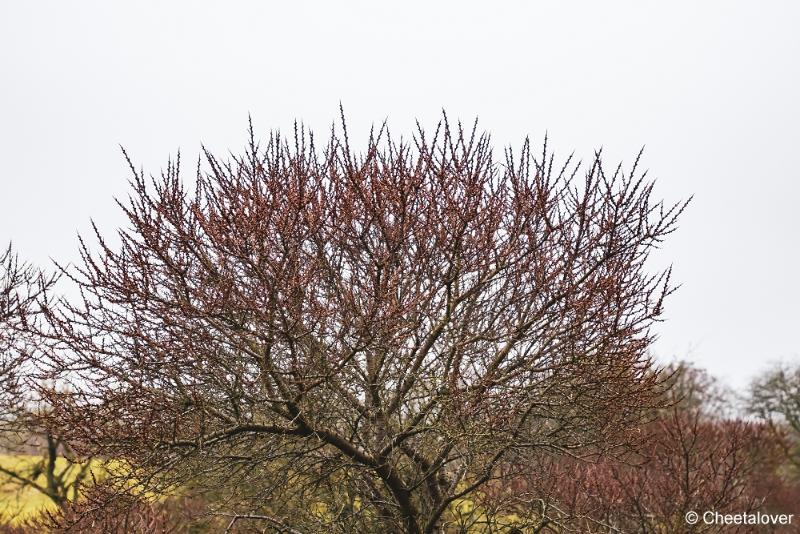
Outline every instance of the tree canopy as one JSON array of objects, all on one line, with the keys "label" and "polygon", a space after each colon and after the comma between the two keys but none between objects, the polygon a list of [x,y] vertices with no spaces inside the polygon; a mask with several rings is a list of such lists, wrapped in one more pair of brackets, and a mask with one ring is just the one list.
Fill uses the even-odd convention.
[{"label": "tree canopy", "polygon": [[82,241],[82,262],[63,271],[79,287],[81,297],[48,307],[47,350],[40,364],[46,378],[65,387],[44,391],[56,425],[86,454],[115,459],[126,466],[126,477],[161,493],[180,487],[222,496],[217,512],[244,517],[251,515],[305,532],[399,531],[428,534],[442,528],[453,503],[508,475],[510,461],[523,451],[579,457],[613,451],[635,440],[649,409],[661,402],[664,377],[647,355],[665,298],[672,290],[669,271],[650,273],[647,257],[673,230],[686,202],[669,205],[657,200],[637,158],[629,170],[604,168],[600,152],[585,167],[569,158],[558,163],[546,146],[536,155],[528,141],[497,158],[488,135],[444,120],[431,133],[419,128],[409,141],[397,140],[384,126],[371,133],[363,153],[351,148],[346,127],[319,148],[312,133],[298,126],[289,138],[273,132],[261,146],[252,131],[245,153],[223,160],[206,150],[194,176],[187,179],[178,156],[158,177],[148,178],[131,164],[130,197],[120,203],[128,224],[113,237],[96,230],[96,246]]}]

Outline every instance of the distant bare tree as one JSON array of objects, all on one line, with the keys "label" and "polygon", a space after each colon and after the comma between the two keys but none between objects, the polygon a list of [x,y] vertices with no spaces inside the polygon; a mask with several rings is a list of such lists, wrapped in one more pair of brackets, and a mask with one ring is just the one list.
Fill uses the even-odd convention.
[{"label": "distant bare tree", "polygon": [[800,475],[800,417],[800,366],[793,366],[782,364],[777,366],[752,382],[749,403],[750,411],[768,424],[777,442],[781,444],[784,450],[786,460],[794,466],[795,476]]},{"label": "distant bare tree", "polygon": [[[41,340],[37,335],[35,326],[41,314],[38,306],[50,300],[48,295],[57,280],[54,276],[46,276],[28,264],[21,262],[9,246],[0,257],[0,448],[5,453],[28,455],[42,455],[38,461],[23,461],[13,466],[0,464],[0,483],[21,489],[33,489],[45,495],[61,507],[70,498],[74,498],[88,473],[88,464],[75,462],[70,446],[43,426],[41,398],[35,396],[30,379],[35,370],[35,359]],[[66,464],[58,461],[64,457]]]},{"label": "distant bare tree", "polygon": [[15,405],[20,395],[20,368],[30,344],[25,334],[27,322],[31,320],[37,298],[51,283],[45,280],[30,265],[20,262],[10,245],[0,255],[0,411],[0,420],[5,421],[10,408]]},{"label": "distant bare tree", "polygon": [[608,518],[615,518],[625,531],[648,533],[675,532],[708,532],[743,533],[773,531],[762,527],[706,525],[702,521],[695,525],[687,525],[684,515],[691,510],[700,513],[710,510],[722,513],[743,513],[764,510],[771,490],[759,483],[774,469],[778,450],[765,426],[757,422],[743,420],[724,408],[715,383],[704,373],[690,367],[680,369],[680,379],[674,391],[677,402],[647,428],[651,438],[642,452],[646,462],[641,467],[613,466],[612,473],[622,492],[619,508],[610,507]]},{"label": "distant bare tree", "polygon": [[[670,533],[743,533],[775,532],[772,526],[688,524],[684,516],[689,512],[715,511],[724,514],[755,512],[795,513],[797,509],[785,508],[784,493],[797,490],[784,485],[773,476],[779,459],[779,448],[762,422],[743,420],[728,411],[716,382],[698,369],[682,366],[676,372],[673,387],[670,391],[671,405],[659,411],[657,417],[642,429],[645,439],[638,449],[619,458],[605,457],[595,461],[583,461],[566,457],[523,457],[519,460],[539,465],[536,475],[513,477],[503,484],[489,485],[485,501],[493,506],[490,511],[495,517],[513,513],[526,518],[533,532],[560,534],[564,532],[665,534]],[[512,473],[514,465],[505,468]]]},{"label": "distant bare tree", "polygon": [[351,150],[346,129],[318,150],[312,135],[297,127],[292,141],[273,133],[262,149],[253,137],[245,154],[226,162],[205,151],[205,166],[188,185],[181,178],[180,157],[152,182],[133,167],[129,202],[121,203],[129,222],[110,242],[97,230],[98,250],[83,246],[81,265],[64,271],[78,284],[83,299],[49,310],[51,346],[49,376],[69,387],[48,394],[55,421],[87,451],[124,462],[123,477],[165,494],[178,487],[219,496],[214,512],[232,518],[231,529],[256,520],[277,531],[433,533],[441,530],[456,503],[503,474],[499,467],[508,456],[524,449],[559,454],[592,454],[627,443],[639,427],[645,409],[659,403],[664,378],[647,357],[653,326],[670,291],[669,272],[648,274],[647,255],[673,231],[685,203],[668,206],[653,199],[653,186],[636,169],[605,171],[599,152],[582,175],[570,158],[557,167],[546,145],[537,158],[528,143],[496,162],[488,135],[452,126],[444,119],[431,137],[419,128],[411,143],[394,140],[385,128],[371,135],[363,155]]}]

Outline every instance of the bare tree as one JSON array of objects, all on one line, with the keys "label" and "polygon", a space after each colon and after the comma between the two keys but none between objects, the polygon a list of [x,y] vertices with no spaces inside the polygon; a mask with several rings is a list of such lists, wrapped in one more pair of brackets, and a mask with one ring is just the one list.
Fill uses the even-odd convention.
[{"label": "bare tree", "polygon": [[680,383],[674,388],[678,402],[661,414],[648,430],[652,437],[642,452],[646,462],[641,467],[612,466],[612,475],[623,495],[618,510],[611,507],[608,518],[615,518],[626,531],[649,533],[672,532],[765,532],[773,529],[763,527],[706,525],[701,521],[694,525],[687,524],[684,516],[689,512],[747,513],[765,509],[771,491],[759,483],[774,469],[778,451],[764,425],[733,415],[720,400],[723,396],[718,392],[716,384],[704,372],[685,367],[680,370]]},{"label": "bare tree", "polygon": [[0,393],[1,419],[5,421],[8,409],[12,406],[20,395],[19,370],[24,358],[28,344],[24,333],[27,322],[30,318],[36,300],[43,288],[41,284],[42,280],[32,267],[19,261],[10,244],[0,255]]},{"label": "bare tree", "polygon": [[32,489],[45,495],[58,505],[63,506],[69,498],[77,497],[79,488],[88,474],[89,464],[77,462],[68,444],[44,427],[42,415],[47,409],[34,393],[30,379],[36,369],[34,363],[41,339],[36,335],[36,325],[40,316],[39,304],[49,302],[49,294],[56,281],[56,277],[48,276],[20,260],[10,245],[0,257],[0,447],[4,452],[20,455],[41,455],[40,459],[15,462],[13,466],[0,464],[0,480],[6,487],[15,486],[20,490]]},{"label": "bare tree", "polygon": [[[795,513],[794,509],[785,507],[784,493],[794,491],[774,476],[779,457],[779,448],[763,423],[743,420],[733,414],[714,380],[695,368],[682,366],[676,371],[673,387],[670,391],[671,405],[659,411],[657,417],[642,429],[646,438],[638,448],[619,457],[604,457],[592,462],[566,457],[523,456],[518,460],[539,465],[536,475],[515,476],[501,484],[489,485],[484,499],[493,518],[513,514],[527,519],[531,531],[554,534],[566,532],[662,534],[676,532],[750,533],[775,531],[773,526],[688,524],[685,519],[687,512],[714,511],[725,515],[756,512]],[[508,465],[507,472],[513,472],[515,465]]]},{"label": "bare tree", "polygon": [[777,442],[781,444],[786,460],[794,466],[795,476],[799,475],[800,463],[800,366],[778,365],[754,381],[751,386],[749,405],[751,412],[766,422],[769,426]]},{"label": "bare tree", "polygon": [[395,140],[384,127],[371,134],[364,154],[351,150],[346,128],[318,150],[313,135],[296,126],[292,140],[273,133],[261,148],[252,135],[245,155],[223,162],[207,151],[193,181],[182,180],[180,158],[151,181],[132,166],[130,200],[120,204],[129,222],[110,242],[97,230],[98,249],[82,246],[82,264],[64,272],[78,285],[83,298],[49,310],[52,340],[49,377],[70,387],[48,396],[57,423],[88,451],[124,462],[123,477],[163,493],[179,487],[217,496],[216,513],[273,528],[309,532],[398,531],[427,534],[442,529],[456,503],[503,474],[499,466],[513,452],[532,449],[557,454],[592,454],[625,444],[638,429],[644,409],[659,402],[663,379],[646,354],[665,298],[672,290],[668,272],[649,274],[645,266],[650,251],[672,232],[685,203],[668,206],[653,200],[653,186],[637,169],[605,171],[599,152],[585,171],[570,158],[557,167],[547,146],[535,157],[528,142],[496,162],[488,135],[449,125],[445,117],[431,137],[420,128],[411,143]]},{"label": "bare tree", "polygon": [[36,344],[31,334],[31,324],[37,320],[37,300],[44,297],[55,282],[55,277],[48,278],[28,264],[21,262],[9,244],[0,255],[0,430],[3,434],[14,429],[19,412],[24,410],[30,397],[25,389],[24,380],[30,370],[30,358]]}]

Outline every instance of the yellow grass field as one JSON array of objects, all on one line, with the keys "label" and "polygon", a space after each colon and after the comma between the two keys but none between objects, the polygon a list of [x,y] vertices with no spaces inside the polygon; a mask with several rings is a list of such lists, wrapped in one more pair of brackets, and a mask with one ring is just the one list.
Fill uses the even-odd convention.
[{"label": "yellow grass field", "polygon": [[[31,487],[22,488],[18,482],[10,480],[5,474],[0,474],[0,521],[5,522],[17,523],[40,513],[47,509],[54,509],[55,505],[46,495]],[[24,472],[31,469],[35,463],[42,461],[40,456],[0,455],[0,466],[19,472]],[[63,469],[67,462],[60,457],[57,461],[57,467]],[[41,474],[35,482],[45,484],[45,476]]]},{"label": "yellow grass field", "polygon": [[[22,487],[20,483],[9,479],[7,475],[0,473],[0,522],[5,522],[13,524],[17,524],[27,519],[38,515],[47,510],[54,510],[56,506],[49,497],[32,487]],[[14,471],[24,473],[31,470],[36,463],[42,460],[42,456],[20,455],[0,455],[0,465]],[[59,457],[56,461],[56,468],[59,472],[68,466],[65,458]],[[46,484],[44,473],[37,478],[36,482],[42,485]]]}]

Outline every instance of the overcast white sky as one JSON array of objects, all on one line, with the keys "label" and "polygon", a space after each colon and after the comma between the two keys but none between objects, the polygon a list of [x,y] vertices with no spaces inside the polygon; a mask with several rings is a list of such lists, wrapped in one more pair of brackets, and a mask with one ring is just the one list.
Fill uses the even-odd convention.
[{"label": "overcast white sky", "polygon": [[415,118],[432,125],[444,106],[451,117],[478,118],[498,144],[519,143],[526,133],[539,143],[547,130],[558,154],[575,151],[586,160],[602,144],[609,163],[630,162],[642,144],[647,146],[644,163],[658,182],[657,194],[671,202],[695,194],[695,200],[659,260],[674,262],[675,278],[684,285],[668,304],[655,351],[661,358],[688,357],[738,389],[774,360],[800,361],[800,253],[798,249],[800,173],[796,162],[800,141],[800,4],[796,1],[462,2],[199,2],[1,2],[0,15],[0,244],[12,240],[22,256],[47,267],[50,258],[75,259],[77,231],[87,231],[90,216],[109,231],[123,222],[111,198],[125,194],[128,175],[118,144],[148,171],[156,173],[177,149],[193,160],[202,143],[217,151],[244,147],[248,112],[260,134],[274,128],[289,129],[295,117],[317,130],[328,130],[342,100],[355,135],[386,118],[396,132],[409,131]]}]

